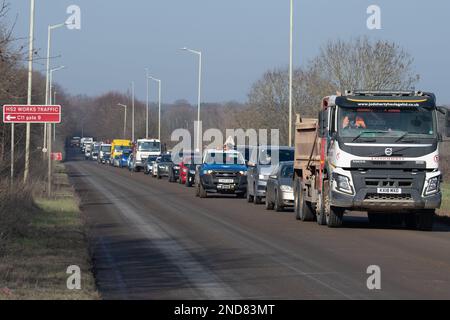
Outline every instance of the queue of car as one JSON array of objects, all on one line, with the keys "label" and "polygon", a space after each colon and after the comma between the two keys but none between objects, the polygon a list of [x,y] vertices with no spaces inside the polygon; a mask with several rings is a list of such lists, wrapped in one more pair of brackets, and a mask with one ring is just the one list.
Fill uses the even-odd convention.
[{"label": "queue of car", "polygon": [[160,180],[166,178],[168,182],[181,184],[187,187],[195,187],[195,196],[205,198],[212,194],[218,194],[235,195],[239,198],[246,198],[248,202],[259,204],[265,203],[266,209],[280,211],[294,207],[293,178],[294,148],[278,146],[259,146],[255,147],[241,146],[226,146],[222,148],[204,150],[202,154],[192,151],[174,154],[162,150],[161,142],[156,139],[138,139],[134,144],[131,140],[116,139],[111,142],[104,142],[86,141],[83,145],[84,154],[86,159],[120,168],[126,168],[131,172],[140,172]]}]

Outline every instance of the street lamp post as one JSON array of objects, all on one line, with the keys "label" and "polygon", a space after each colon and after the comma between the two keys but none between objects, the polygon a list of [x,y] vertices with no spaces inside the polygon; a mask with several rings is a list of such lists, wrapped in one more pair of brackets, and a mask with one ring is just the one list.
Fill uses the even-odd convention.
[{"label": "street lamp post", "polygon": [[161,80],[148,75],[148,79],[151,80],[158,82],[158,140],[162,141],[161,140]]},{"label": "street lamp post", "polygon": [[290,43],[289,66],[289,121],[289,127],[288,125],[289,133],[289,147],[292,147],[292,122],[293,88],[293,0],[290,0]]},{"label": "street lamp post", "polygon": [[150,138],[149,137],[149,72],[148,68],[144,69],[146,70],[146,139]]},{"label": "street lamp post", "polygon": [[124,108],[124,125],[123,134],[123,138],[126,139],[126,130],[127,114],[127,105],[121,104],[120,103],[117,105]]},{"label": "street lamp post", "polygon": [[[50,91],[51,87],[50,79],[51,73],[50,66],[51,44],[51,40],[52,30],[65,26],[67,24],[61,23],[63,24],[49,25],[48,28],[48,38],[47,49],[47,53],[46,80],[45,102],[46,105],[50,105],[51,97]],[[51,135],[50,130],[48,133],[46,128],[47,124],[44,124],[44,148],[47,148],[46,143],[46,134]]]},{"label": "street lamp post", "polygon": [[135,84],[133,80],[131,84],[132,96],[132,141],[134,144],[135,138]]},{"label": "street lamp post", "polygon": [[[56,72],[65,69],[65,66],[61,66],[50,70],[49,83],[49,104],[54,104],[54,98],[52,102],[52,96],[53,96],[52,92],[53,86],[53,72]],[[53,124],[53,141],[57,140],[56,139],[56,132],[55,134],[56,128],[56,124]]]},{"label": "street lamp post", "polygon": [[200,126],[201,128],[200,121],[201,100],[201,91],[202,71],[202,53],[203,52],[194,50],[185,47],[180,50],[182,50],[187,51],[191,53],[195,54],[199,56],[199,60],[198,81],[198,102],[197,131],[197,149],[200,150],[201,139],[200,134]]}]

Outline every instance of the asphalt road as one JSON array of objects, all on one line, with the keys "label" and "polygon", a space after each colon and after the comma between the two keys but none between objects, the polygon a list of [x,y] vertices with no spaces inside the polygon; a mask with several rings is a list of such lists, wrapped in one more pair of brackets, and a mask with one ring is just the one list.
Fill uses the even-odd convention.
[{"label": "asphalt road", "polygon": [[[245,199],[237,199],[232,197],[196,198],[193,188],[158,180],[146,175],[95,163],[72,156],[67,166],[71,180],[82,199],[82,209],[87,218],[96,278],[99,289],[104,299],[399,299],[450,299],[450,227],[436,224],[433,232],[423,232],[398,229],[375,229],[370,227],[365,216],[346,216],[344,227],[337,229],[322,227],[312,222],[297,222],[292,212],[266,211],[263,205],[248,204]],[[369,290],[366,283],[369,276],[367,269],[371,264],[381,267],[381,290]]]}]

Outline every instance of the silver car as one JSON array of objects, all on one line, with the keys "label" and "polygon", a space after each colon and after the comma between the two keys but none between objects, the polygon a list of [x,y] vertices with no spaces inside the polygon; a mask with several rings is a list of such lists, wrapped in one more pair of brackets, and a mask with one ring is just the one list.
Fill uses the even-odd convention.
[{"label": "silver car", "polygon": [[248,165],[247,182],[248,180],[247,201],[257,204],[262,204],[265,196],[269,176],[281,162],[292,161],[294,160],[294,148],[283,146],[260,146],[255,149],[251,150]]},{"label": "silver car", "polygon": [[265,204],[268,211],[274,209],[277,211],[283,211],[285,208],[294,206],[293,179],[294,170],[293,168],[294,162],[290,161],[288,162],[281,162],[274,170],[270,175],[267,181]]}]

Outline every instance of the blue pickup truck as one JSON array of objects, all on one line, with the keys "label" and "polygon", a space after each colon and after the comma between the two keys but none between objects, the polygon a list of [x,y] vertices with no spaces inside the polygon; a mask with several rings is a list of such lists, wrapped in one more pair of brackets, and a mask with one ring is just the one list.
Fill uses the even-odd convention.
[{"label": "blue pickup truck", "polygon": [[202,164],[197,167],[195,179],[196,189],[196,196],[202,198],[206,198],[208,193],[223,194],[236,194],[236,196],[242,198],[246,196],[247,188],[247,167],[244,158],[241,153],[235,150],[219,150],[211,149],[205,151],[203,158]]}]

